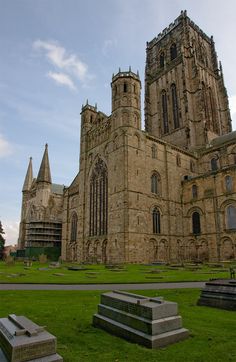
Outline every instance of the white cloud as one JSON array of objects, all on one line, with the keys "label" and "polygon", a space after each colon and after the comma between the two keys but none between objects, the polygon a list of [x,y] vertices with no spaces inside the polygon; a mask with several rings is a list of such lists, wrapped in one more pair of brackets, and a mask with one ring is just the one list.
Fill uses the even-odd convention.
[{"label": "white cloud", "polygon": [[57,43],[38,40],[33,43],[34,50],[42,50],[46,52],[46,56],[51,63],[58,68],[69,74],[78,78],[81,82],[85,82],[85,81],[88,76],[88,67],[85,63],[81,61],[77,55],[73,54],[69,54],[64,47],[61,46]]},{"label": "white cloud", "polygon": [[11,154],[12,154],[13,150],[12,146],[11,145],[3,136],[3,135],[0,134],[0,158],[6,157],[7,156]]},{"label": "white cloud", "polygon": [[234,95],[229,97],[229,104],[231,112],[232,122],[232,126],[233,130],[236,130],[236,95]]},{"label": "white cloud", "polygon": [[18,237],[19,231],[19,222],[11,220],[1,220],[2,222],[3,229],[5,233],[5,235],[3,235],[6,241],[5,240],[5,245],[12,245],[17,244]]},{"label": "white cloud", "polygon": [[58,84],[67,86],[68,87],[73,90],[76,90],[76,87],[74,83],[70,77],[67,74],[63,73],[51,72],[51,71],[46,74]]}]

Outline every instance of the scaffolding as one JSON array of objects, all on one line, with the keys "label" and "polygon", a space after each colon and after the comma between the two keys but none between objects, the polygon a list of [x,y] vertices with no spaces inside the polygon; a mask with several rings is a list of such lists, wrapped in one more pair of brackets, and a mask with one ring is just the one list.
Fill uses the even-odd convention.
[{"label": "scaffolding", "polygon": [[26,241],[25,246],[28,247],[61,247],[62,231],[62,224],[61,222],[57,222],[47,221],[49,222],[41,221],[36,221],[34,222],[30,222],[26,224]]}]

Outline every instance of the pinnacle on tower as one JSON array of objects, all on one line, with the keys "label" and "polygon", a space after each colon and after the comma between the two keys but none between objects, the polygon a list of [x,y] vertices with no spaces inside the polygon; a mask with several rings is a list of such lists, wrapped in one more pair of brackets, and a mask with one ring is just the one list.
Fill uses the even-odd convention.
[{"label": "pinnacle on tower", "polygon": [[31,187],[33,178],[32,162],[32,158],[31,156],[29,162],[28,166],[27,171],[24,182],[22,191],[24,192],[25,191],[29,191]]},{"label": "pinnacle on tower", "polygon": [[49,161],[48,152],[48,146],[46,143],[45,148],[44,154],[43,156],[39,171],[37,178],[37,182],[44,182],[51,183],[51,177]]}]

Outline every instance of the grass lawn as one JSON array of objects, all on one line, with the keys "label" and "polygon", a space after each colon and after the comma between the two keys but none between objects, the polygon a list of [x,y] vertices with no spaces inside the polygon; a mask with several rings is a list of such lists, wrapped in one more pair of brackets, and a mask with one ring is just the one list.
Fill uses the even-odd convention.
[{"label": "grass lawn", "polygon": [[34,261],[32,267],[26,268],[22,262],[16,262],[15,265],[8,265],[4,262],[0,262],[0,283],[50,283],[67,284],[112,283],[161,282],[192,281],[206,281],[212,278],[229,278],[229,264],[219,266],[213,265],[202,265],[196,266],[189,264],[184,267],[178,266],[178,267],[162,265],[142,265],[132,264],[124,265],[124,269],[108,269],[103,265],[82,265],[74,264],[74,266],[84,268],[84,270],[74,271],[66,269],[71,264],[63,264],[59,267],[51,269],[50,264],[40,264]]},{"label": "grass lawn", "polygon": [[39,325],[46,325],[48,331],[57,336],[58,342],[58,353],[64,357],[64,362],[84,362],[88,361],[95,362],[133,362],[137,361],[184,362],[217,362],[236,361],[236,330],[235,326],[236,318],[236,312],[226,311],[195,305],[201,291],[189,289],[187,290],[180,289],[176,290],[162,290],[160,294],[156,290],[140,291],[136,293],[152,296],[162,295],[167,300],[178,302],[180,314],[183,318],[183,326],[190,330],[191,336],[186,340],[158,350],[152,350],[133,344],[91,326],[92,316],[96,311],[100,298],[100,291],[85,291],[81,292],[73,291],[0,291],[0,317],[4,317],[11,313],[27,316]]}]

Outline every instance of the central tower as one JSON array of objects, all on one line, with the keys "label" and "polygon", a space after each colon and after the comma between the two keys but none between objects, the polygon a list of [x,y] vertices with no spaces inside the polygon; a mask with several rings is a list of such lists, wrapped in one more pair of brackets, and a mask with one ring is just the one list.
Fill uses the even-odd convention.
[{"label": "central tower", "polygon": [[146,58],[145,89],[145,127],[147,132],[154,136],[162,138],[185,149],[191,149],[201,147],[216,137],[231,132],[231,122],[227,94],[224,84],[222,69],[218,64],[213,37],[209,38],[198,26],[193,23],[184,11],[172,24],[150,42],[147,43]]}]

